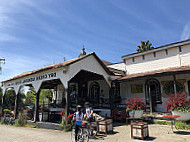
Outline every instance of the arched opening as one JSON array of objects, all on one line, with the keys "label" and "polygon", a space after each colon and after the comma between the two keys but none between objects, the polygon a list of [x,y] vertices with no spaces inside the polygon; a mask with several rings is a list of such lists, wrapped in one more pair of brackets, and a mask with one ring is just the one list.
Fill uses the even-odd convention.
[{"label": "arched opening", "polygon": [[99,102],[100,86],[98,82],[93,82],[90,84],[90,87],[89,91],[90,89],[89,94],[89,99],[94,99],[94,100]]},{"label": "arched opening", "polygon": [[[72,112],[75,108],[77,104],[79,104],[83,106],[86,101],[90,102],[90,106],[91,106],[96,109],[97,107],[97,109],[101,107],[102,108],[110,108],[109,95],[109,88],[110,88],[107,82],[102,75],[91,72],[85,70],[81,70],[68,82],[69,90],[69,97],[68,95],[69,101],[69,111]],[[99,94],[100,96],[100,90],[103,90],[104,98],[104,104],[100,104],[100,99]]]},{"label": "arched opening", "polygon": [[156,79],[152,78],[152,79],[147,80],[145,86],[146,94],[145,92],[146,102],[149,107],[150,105],[150,111],[156,111],[155,108],[157,104],[161,103],[162,100],[160,99],[162,99],[161,94],[161,90],[159,81]]}]

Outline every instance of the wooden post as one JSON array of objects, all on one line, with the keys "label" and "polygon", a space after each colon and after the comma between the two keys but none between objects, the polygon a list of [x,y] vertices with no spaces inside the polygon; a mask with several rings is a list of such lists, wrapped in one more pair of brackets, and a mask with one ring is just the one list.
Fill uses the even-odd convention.
[{"label": "wooden post", "polygon": [[176,84],[177,84],[176,77],[176,76],[177,75],[173,74],[174,86],[174,93],[176,97],[177,93],[177,89]]},{"label": "wooden post", "polygon": [[40,91],[36,93],[36,99],[35,103],[34,116],[34,122],[40,121],[39,120],[39,99]]},{"label": "wooden post", "polygon": [[152,107],[152,98],[151,94],[150,83],[149,85],[149,89],[148,87],[149,91],[149,95],[150,105],[150,112],[152,115],[152,110],[153,112]]},{"label": "wooden post", "polygon": [[1,117],[3,117],[3,113],[4,105],[4,98],[5,94],[3,95],[2,96],[2,103],[1,107],[2,105],[1,110]]},{"label": "wooden post", "polygon": [[16,120],[18,113],[18,100],[19,94],[20,93],[16,94],[15,100],[15,104],[14,113],[15,113],[14,117]]},{"label": "wooden post", "polygon": [[69,87],[64,89],[66,90],[65,93],[65,98],[66,96],[65,100],[66,99],[65,111],[65,115],[66,117],[69,113],[69,108],[70,104],[69,99]]}]

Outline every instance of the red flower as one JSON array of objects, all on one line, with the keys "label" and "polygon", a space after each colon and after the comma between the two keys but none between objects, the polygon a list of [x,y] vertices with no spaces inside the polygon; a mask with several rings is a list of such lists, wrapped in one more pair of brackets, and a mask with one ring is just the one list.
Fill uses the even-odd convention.
[{"label": "red flower", "polygon": [[168,111],[181,108],[181,107],[185,107],[190,105],[190,99],[187,99],[187,95],[188,96],[186,92],[182,92],[184,93],[179,94],[181,93],[177,93],[176,97],[174,94],[172,94],[170,95],[168,99],[167,97],[167,103],[166,101],[165,106],[167,110]]},{"label": "red flower", "polygon": [[127,108],[131,109],[132,110],[145,110],[146,108],[146,106],[142,98],[138,97],[134,97],[136,98],[131,98],[126,102],[127,106]]},{"label": "red flower", "polygon": [[65,109],[63,109],[60,113],[61,116],[65,115]]}]

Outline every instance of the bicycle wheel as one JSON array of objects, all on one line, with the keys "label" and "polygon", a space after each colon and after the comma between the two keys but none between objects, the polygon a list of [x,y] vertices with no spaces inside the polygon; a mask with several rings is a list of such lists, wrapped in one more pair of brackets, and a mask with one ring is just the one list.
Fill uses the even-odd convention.
[{"label": "bicycle wheel", "polygon": [[89,142],[89,133],[88,129],[84,128],[83,127],[82,134],[82,142]]},{"label": "bicycle wheel", "polygon": [[72,126],[71,135],[71,141],[74,142],[75,142],[75,126]]},{"label": "bicycle wheel", "polygon": [[89,128],[89,138],[93,138],[97,135],[98,129],[96,122],[91,122]]}]

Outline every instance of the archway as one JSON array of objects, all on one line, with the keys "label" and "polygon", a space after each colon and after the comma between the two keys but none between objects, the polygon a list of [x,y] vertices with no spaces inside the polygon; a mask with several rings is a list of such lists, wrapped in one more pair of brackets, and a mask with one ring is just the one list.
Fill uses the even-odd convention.
[{"label": "archway", "polygon": [[149,107],[150,105],[150,110],[151,112],[156,111],[155,108],[157,104],[161,103],[161,90],[159,81],[157,79],[151,78],[153,79],[148,79],[146,82],[145,87],[146,93],[145,91],[146,102]]}]

